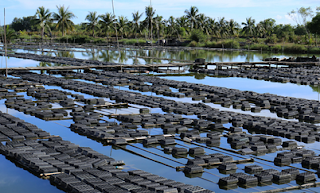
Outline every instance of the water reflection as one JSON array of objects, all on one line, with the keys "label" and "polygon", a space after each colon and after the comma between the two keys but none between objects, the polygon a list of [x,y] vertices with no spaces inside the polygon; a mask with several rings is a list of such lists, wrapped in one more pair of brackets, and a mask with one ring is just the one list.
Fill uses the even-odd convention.
[{"label": "water reflection", "polygon": [[[116,50],[108,48],[103,49],[91,48],[90,49],[86,49],[67,51],[41,50],[28,50],[29,53],[40,54],[46,53],[49,55],[53,53],[58,57],[67,57],[84,59],[93,60],[98,60],[103,62],[107,62],[129,64],[154,64],[172,62],[193,61],[198,58],[204,58],[208,62],[252,62],[261,61],[265,58],[271,58],[275,57],[282,58],[286,57],[287,58],[291,57],[304,56],[310,56],[306,54],[286,54],[265,52],[253,51],[224,51],[206,50],[186,48],[176,49],[169,48],[167,49],[161,49],[157,48],[149,49],[145,49],[129,48]],[[27,52],[24,50],[18,49],[14,52]],[[179,60],[177,61],[169,61],[171,60]]]},{"label": "water reflection", "polygon": [[116,51],[110,50],[101,50],[98,56],[98,59],[103,62],[113,62],[117,61],[118,57],[118,53]]}]

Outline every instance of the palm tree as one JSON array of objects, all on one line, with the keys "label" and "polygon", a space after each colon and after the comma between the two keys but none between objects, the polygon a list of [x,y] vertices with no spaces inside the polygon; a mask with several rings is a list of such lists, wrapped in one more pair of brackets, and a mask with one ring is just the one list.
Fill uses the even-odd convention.
[{"label": "palm tree", "polygon": [[227,28],[229,36],[235,36],[239,33],[238,32],[240,25],[232,19],[230,19],[230,20],[227,24]]},{"label": "palm tree", "polygon": [[171,36],[173,36],[175,33],[177,29],[175,21],[175,18],[172,16],[171,15],[167,21],[167,26],[168,24],[167,29],[168,30],[167,33]]},{"label": "palm tree", "polygon": [[48,10],[50,9],[45,9],[43,6],[38,8],[35,15],[36,19],[35,18],[35,23],[39,25],[41,29],[41,39],[43,39],[45,28],[47,28],[50,32],[50,24],[52,20],[51,18],[51,14],[53,14]]},{"label": "palm tree", "polygon": [[118,29],[121,34],[122,39],[124,34],[125,35],[126,35],[126,31],[128,27],[128,20],[127,18],[123,16],[119,16],[118,19],[117,25]]},{"label": "palm tree", "polygon": [[189,19],[190,25],[191,30],[196,26],[198,14],[199,11],[197,7],[196,6],[192,6],[191,5],[190,10],[185,10],[186,17]]},{"label": "palm tree", "polygon": [[155,18],[154,17],[157,33],[157,37],[159,41],[160,39],[160,31],[164,29],[165,23],[162,16],[157,15]]},{"label": "palm tree", "polygon": [[135,39],[137,39],[137,29],[138,31],[140,24],[139,26],[139,21],[141,18],[143,14],[142,12],[140,15],[139,11],[132,13],[133,21],[133,26],[135,34]]},{"label": "palm tree", "polygon": [[[0,37],[1,38],[5,37],[4,36],[5,33],[6,35],[6,43],[9,43],[16,38],[17,38],[17,34],[16,33],[13,29],[9,29],[9,25],[6,25],[6,29],[1,30]],[[5,40],[3,39],[2,39],[3,41]]]},{"label": "palm tree", "polygon": [[204,33],[208,34],[209,30],[207,27],[208,27],[207,24],[208,17],[207,17],[203,14],[199,14],[197,18],[197,28],[200,28]]},{"label": "palm tree", "polygon": [[274,19],[271,18],[267,19],[266,19],[260,22],[259,25],[260,23],[263,28],[265,33],[264,36],[268,36],[270,37],[273,31],[274,25],[275,27],[275,23],[276,21]]},{"label": "palm tree", "polygon": [[228,34],[227,27],[227,22],[223,16],[222,18],[220,18],[216,25],[217,25],[217,28],[218,32],[217,34],[221,37],[219,38],[223,38]]},{"label": "palm tree", "polygon": [[253,19],[250,17],[251,18],[246,18],[246,22],[242,22],[242,26],[243,24],[244,26],[242,30],[242,32],[249,36],[253,36],[255,33],[255,19]]},{"label": "palm tree", "polygon": [[145,8],[146,18],[147,24],[149,27],[150,37],[152,37],[152,28],[153,18],[155,14],[155,9],[154,11],[152,6],[148,6]]},{"label": "palm tree", "polygon": [[95,28],[97,27],[99,18],[97,15],[97,12],[95,11],[93,12],[88,12],[90,13],[86,16],[85,20],[89,20],[87,21],[89,22],[84,24],[87,25],[87,29],[88,29],[93,31],[92,36],[95,37]]},{"label": "palm tree", "polygon": [[114,15],[110,13],[107,13],[103,15],[99,15],[99,16],[101,20],[99,22],[101,26],[101,30],[102,28],[106,33],[107,35],[107,39],[109,35],[109,31],[112,29],[114,29],[114,24],[116,20]]},{"label": "palm tree", "polygon": [[213,19],[209,17],[206,22],[206,32],[208,36],[211,34],[212,34],[216,35],[215,31],[216,25],[215,19]]},{"label": "palm tree", "polygon": [[261,37],[261,38],[265,36],[267,32],[266,31],[266,30],[261,23],[258,23],[256,26],[254,32],[255,30],[255,34],[257,37]]},{"label": "palm tree", "polygon": [[186,31],[188,27],[188,18],[185,16],[181,16],[183,17],[176,18],[176,22],[178,26],[185,29]]},{"label": "palm tree", "polygon": [[73,29],[74,25],[74,24],[71,20],[71,19],[76,17],[73,13],[68,10],[69,8],[70,7],[65,8],[64,5],[62,6],[57,6],[58,12],[53,14],[53,20],[57,21],[57,23],[56,28],[60,29],[62,32],[62,36],[66,35],[65,34],[65,31],[69,29]]}]

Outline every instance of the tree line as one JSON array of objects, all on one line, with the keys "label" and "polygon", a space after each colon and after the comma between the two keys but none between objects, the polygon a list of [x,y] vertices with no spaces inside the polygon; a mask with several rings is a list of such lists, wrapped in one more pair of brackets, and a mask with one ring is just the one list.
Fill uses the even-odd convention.
[{"label": "tree line", "polygon": [[115,36],[116,32],[122,38],[138,38],[151,39],[174,38],[180,38],[191,37],[192,40],[199,41],[206,39],[229,39],[241,37],[256,39],[259,38],[264,38],[267,43],[273,43],[279,40],[286,42],[295,42],[299,40],[298,36],[303,36],[306,43],[320,32],[320,12],[316,12],[315,17],[311,8],[306,8],[302,7],[289,13],[290,17],[297,22],[297,26],[278,24],[277,25],[275,19],[269,18],[257,23],[254,18],[250,17],[240,24],[233,19],[227,20],[223,17],[216,19],[209,17],[204,14],[199,12],[199,10],[196,6],[192,6],[184,11],[184,15],[176,18],[172,16],[165,20],[162,16],[156,15],[156,10],[151,6],[147,6],[144,13],[137,12],[133,12],[131,20],[124,16],[116,16],[111,13],[107,13],[99,15],[94,11],[88,13],[85,18],[85,22],[75,25],[71,20],[76,17],[69,9],[69,7],[61,6],[57,6],[57,12],[51,12],[43,6],[37,9],[35,15],[21,18],[14,18],[10,26],[15,32],[26,31],[40,34],[42,40],[46,34],[47,37],[58,36],[59,31],[63,37],[67,34],[82,34],[89,35],[93,37],[107,37]]}]

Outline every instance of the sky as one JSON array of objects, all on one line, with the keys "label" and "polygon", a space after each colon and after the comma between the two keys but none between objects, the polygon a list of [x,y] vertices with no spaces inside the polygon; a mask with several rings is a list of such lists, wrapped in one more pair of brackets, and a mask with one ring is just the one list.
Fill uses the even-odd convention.
[{"label": "sky", "polygon": [[[218,19],[224,17],[228,20],[233,19],[239,23],[245,22],[247,18],[251,17],[256,20],[256,23],[268,18],[272,18],[275,19],[277,24],[289,24],[296,25],[296,22],[289,17],[288,13],[301,7],[311,7],[313,11],[316,11],[316,7],[320,5],[320,0],[152,0],[152,5],[156,11],[156,14],[160,15],[167,19],[171,16],[175,17],[179,17],[185,14],[184,11],[192,6],[196,6],[199,10],[199,13],[202,13],[212,18]],[[15,17],[20,18],[33,15],[35,14],[38,7],[43,6],[53,12],[57,12],[57,5],[63,5],[70,8],[68,9],[78,17],[73,19],[74,24],[78,24],[85,22],[85,18],[88,13],[92,11],[97,11],[98,14],[104,14],[108,12],[112,13],[112,0],[0,0],[0,25],[3,25],[4,19],[4,7],[6,10],[6,24],[10,24]],[[114,0],[115,14],[117,16],[125,16],[130,20],[132,20],[132,13],[138,11],[144,13],[145,7],[150,5],[150,0]]]}]

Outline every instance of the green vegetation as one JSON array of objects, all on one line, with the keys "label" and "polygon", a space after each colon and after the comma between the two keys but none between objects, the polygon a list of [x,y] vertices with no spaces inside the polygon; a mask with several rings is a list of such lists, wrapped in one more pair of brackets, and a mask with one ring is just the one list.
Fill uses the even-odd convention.
[{"label": "green vegetation", "polygon": [[[144,13],[132,12],[132,20],[122,16],[116,16],[110,13],[99,15],[95,11],[89,12],[87,16],[83,18],[85,22],[75,25],[71,20],[76,17],[69,9],[69,7],[57,6],[57,12],[51,12],[43,6],[37,9],[34,16],[30,16],[21,18],[15,18],[9,26],[8,35],[8,42],[18,39],[21,41],[45,41],[47,40],[60,42],[79,43],[102,43],[115,42],[117,36],[119,36],[119,42],[126,45],[141,45],[151,41],[155,43],[159,40],[166,39],[169,44],[195,47],[222,48],[247,49],[277,52],[312,53],[319,54],[318,42],[317,37],[320,33],[320,14],[318,11],[314,17],[311,7],[306,8],[302,7],[287,14],[298,24],[295,26],[289,25],[277,24],[274,19],[270,18],[257,22],[254,18],[250,17],[240,24],[232,19],[228,21],[224,17],[216,19],[208,17],[204,14],[200,12],[196,6],[192,6],[184,12],[185,14],[180,17],[176,18],[172,16],[166,19],[156,14],[156,10],[151,6],[147,6]],[[3,28],[0,31],[3,35]]]}]

